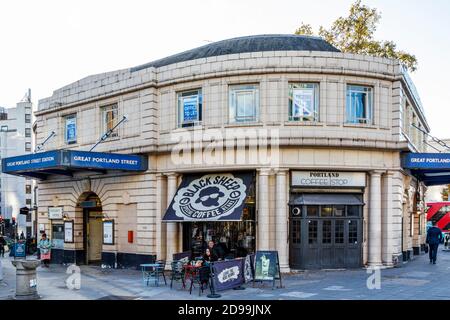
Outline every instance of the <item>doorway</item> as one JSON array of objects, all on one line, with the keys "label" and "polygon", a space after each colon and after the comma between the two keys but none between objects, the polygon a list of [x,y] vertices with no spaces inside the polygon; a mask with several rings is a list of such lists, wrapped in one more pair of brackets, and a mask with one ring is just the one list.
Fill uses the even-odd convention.
[{"label": "doorway", "polygon": [[89,193],[79,204],[83,211],[83,232],[84,264],[101,264],[102,256],[103,234],[103,214],[100,200],[97,195],[93,193]]}]

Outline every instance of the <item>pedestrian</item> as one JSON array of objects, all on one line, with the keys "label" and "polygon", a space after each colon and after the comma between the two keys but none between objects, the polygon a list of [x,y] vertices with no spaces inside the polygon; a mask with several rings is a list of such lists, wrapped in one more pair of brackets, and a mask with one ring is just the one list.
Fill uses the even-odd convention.
[{"label": "pedestrian", "polygon": [[0,235],[0,256],[3,257],[4,257],[5,249],[5,245],[7,244],[5,239],[4,239],[3,235]]},{"label": "pedestrian", "polygon": [[38,246],[40,250],[40,258],[43,263],[43,266],[48,268],[49,266],[50,261],[51,257],[51,243],[46,234],[44,233],[43,233],[40,241],[39,242]]},{"label": "pedestrian", "polygon": [[427,232],[426,242],[429,246],[429,255],[430,263],[436,264],[436,262],[438,247],[443,238],[441,230],[437,227],[436,226],[436,222],[433,222],[433,225]]},{"label": "pedestrian", "polygon": [[20,240],[25,240],[25,237],[23,231],[22,231],[20,235]]},{"label": "pedestrian", "polygon": [[449,233],[447,233],[445,234],[444,243],[445,249],[447,250],[449,245],[450,235]]}]

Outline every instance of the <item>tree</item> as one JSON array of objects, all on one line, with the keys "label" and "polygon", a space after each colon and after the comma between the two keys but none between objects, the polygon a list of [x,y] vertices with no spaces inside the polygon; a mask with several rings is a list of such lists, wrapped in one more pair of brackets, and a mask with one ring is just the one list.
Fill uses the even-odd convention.
[{"label": "tree", "polygon": [[[321,25],[317,34],[343,52],[376,56],[381,57],[398,59],[408,70],[413,71],[417,70],[417,60],[415,56],[404,51],[398,50],[396,44],[392,41],[378,41],[374,39],[374,34],[381,17],[377,10],[361,4],[361,0],[357,0],[351,7],[348,17],[340,17],[332,23],[331,28],[327,29]],[[311,25],[302,22],[300,26],[294,33],[298,35],[314,35],[313,29]]]}]

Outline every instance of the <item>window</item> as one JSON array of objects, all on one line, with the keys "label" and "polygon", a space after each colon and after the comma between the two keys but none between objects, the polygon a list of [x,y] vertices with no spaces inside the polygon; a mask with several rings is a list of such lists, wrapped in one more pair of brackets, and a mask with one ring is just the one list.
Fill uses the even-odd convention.
[{"label": "window", "polygon": [[25,145],[25,151],[31,151],[31,143],[30,142],[26,142]]},{"label": "window", "polygon": [[193,126],[197,124],[202,121],[202,92],[200,89],[191,91],[178,93],[178,127],[186,127]]},{"label": "window", "polygon": [[344,220],[340,220],[342,219],[338,220],[335,220],[335,243],[338,244],[344,244]]},{"label": "window", "polygon": [[77,135],[77,129],[76,116],[77,115],[73,114],[64,117],[64,133],[65,143],[67,144],[71,144],[76,143]]},{"label": "window", "polygon": [[[111,105],[102,107],[101,111],[102,113],[102,127],[103,133],[105,133],[110,130],[114,128],[117,125],[118,121],[118,108],[117,104],[113,104]],[[115,131],[109,136],[112,137],[117,137],[118,133]]]},{"label": "window", "polygon": [[31,205],[31,199],[26,199],[26,205]]},{"label": "window", "polygon": [[308,206],[307,209],[307,215],[308,217],[313,216],[318,216],[319,214],[319,206]]},{"label": "window", "polygon": [[319,98],[318,96],[319,92],[318,88],[318,84],[310,83],[290,83],[289,86],[289,121],[318,121],[318,110]]},{"label": "window", "polygon": [[26,185],[26,194],[31,194],[31,185]]},{"label": "window", "polygon": [[322,243],[325,244],[331,244],[332,240],[332,224],[331,220],[324,220],[322,223]]},{"label": "window", "polygon": [[292,242],[295,244],[300,244],[301,242],[301,220],[295,219],[293,220],[292,221]]},{"label": "window", "polygon": [[351,244],[357,244],[358,242],[358,230],[357,221],[355,220],[349,220],[348,233],[348,243]]},{"label": "window", "polygon": [[25,114],[25,123],[31,123],[31,114]]},{"label": "window", "polygon": [[25,128],[25,137],[31,137],[31,128]]},{"label": "window", "polygon": [[346,122],[351,123],[372,124],[373,122],[372,118],[373,100],[373,91],[371,87],[352,85],[348,85],[347,88],[346,113]]},{"label": "window", "polygon": [[8,130],[8,126],[7,125],[3,125],[3,127],[2,125],[0,130],[3,132],[7,132]]},{"label": "window", "polygon": [[229,119],[230,123],[249,122],[253,122],[257,121],[258,116],[259,102],[259,90],[258,85],[237,85],[230,87],[229,96]]},{"label": "window", "polygon": [[311,244],[317,244],[318,234],[318,221],[316,220],[312,220],[308,221],[308,243]]}]

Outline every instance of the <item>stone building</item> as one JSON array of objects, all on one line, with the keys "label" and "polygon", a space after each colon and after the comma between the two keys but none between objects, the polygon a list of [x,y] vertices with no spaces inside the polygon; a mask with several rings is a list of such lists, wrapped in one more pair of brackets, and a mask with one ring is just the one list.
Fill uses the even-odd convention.
[{"label": "stone building", "polygon": [[[153,258],[172,260],[173,254],[189,250],[200,253],[204,240],[221,242],[228,254],[238,256],[258,250],[278,250],[281,270],[393,265],[420,253],[424,240],[423,196],[426,188],[402,167],[401,152],[420,152],[425,148],[423,133],[410,124],[429,131],[420,100],[409,76],[397,60],[343,53],[319,38],[289,35],[260,35],[224,40],[136,67],[90,76],[54,91],[51,97],[40,100],[37,113],[37,142],[42,142],[53,130],[57,135],[46,143],[44,152],[61,151],[62,160],[57,165],[16,169],[15,173],[39,178],[39,221],[50,235],[55,225],[67,225],[69,237],[54,255],[55,261],[88,263],[97,262],[111,266],[131,266]],[[114,154],[134,155],[142,170],[118,170],[114,163],[123,163]],[[88,152],[102,135],[115,127],[125,116],[126,121],[117,126],[95,150],[98,154]]]}]

